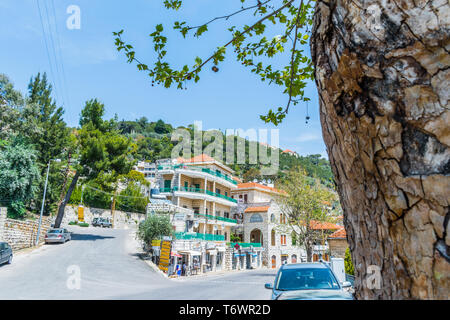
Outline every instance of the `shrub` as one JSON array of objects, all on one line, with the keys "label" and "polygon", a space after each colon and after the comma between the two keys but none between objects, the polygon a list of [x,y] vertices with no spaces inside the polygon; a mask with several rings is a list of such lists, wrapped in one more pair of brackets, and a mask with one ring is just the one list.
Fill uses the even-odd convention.
[{"label": "shrub", "polygon": [[349,248],[347,248],[345,254],[344,261],[345,269],[345,273],[350,275],[354,275],[354,267],[352,261],[350,252]]},{"label": "shrub", "polygon": [[89,227],[89,224],[87,223],[78,223],[78,226],[83,227]]},{"label": "shrub", "polygon": [[76,221],[72,221],[67,224],[69,225],[77,225],[78,223]]},{"label": "shrub", "polygon": [[173,232],[172,226],[170,222],[169,217],[163,216],[154,215],[149,217],[145,220],[140,223],[137,234],[138,238],[146,244],[150,244],[152,240],[156,240],[160,239],[164,236],[172,236]]}]

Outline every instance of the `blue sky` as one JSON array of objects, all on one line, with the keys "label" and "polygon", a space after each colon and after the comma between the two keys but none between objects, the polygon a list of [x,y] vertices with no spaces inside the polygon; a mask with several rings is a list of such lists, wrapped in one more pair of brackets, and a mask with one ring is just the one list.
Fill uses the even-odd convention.
[{"label": "blue sky", "polygon": [[[231,19],[227,22],[217,22],[210,26],[210,31],[199,39],[185,40],[170,28],[174,22],[187,20],[189,25],[197,25],[214,17],[240,9],[240,0],[228,0],[226,4],[211,0],[186,1],[184,8],[177,12],[165,10],[162,0],[135,0],[131,1],[109,0],[54,0],[56,25],[53,24],[52,0],[39,0],[45,28],[47,25],[47,11],[54,31],[53,40],[60,73],[56,67],[51,42],[47,28],[47,39],[51,63],[48,58],[37,4],[37,0],[0,0],[0,38],[3,44],[0,53],[0,72],[7,74],[20,92],[25,92],[31,76],[45,71],[55,84],[58,103],[64,104],[66,122],[72,126],[77,126],[80,112],[86,100],[96,98],[105,103],[108,118],[117,113],[120,119],[133,120],[145,115],[151,122],[161,119],[175,126],[190,124],[197,120],[203,121],[203,129],[246,129],[275,128],[262,122],[258,115],[267,113],[267,109],[285,105],[287,97],[283,95],[280,87],[260,82],[258,78],[234,60],[234,56],[230,53],[225,63],[219,65],[220,71],[216,74],[205,67],[200,83],[188,85],[188,90],[167,89],[158,86],[152,87],[150,79],[133,65],[127,64],[124,56],[116,51],[112,32],[125,29],[123,37],[135,46],[139,59],[149,64],[155,60],[149,35],[157,23],[163,23],[169,40],[168,49],[168,60],[178,66],[192,65],[195,56],[208,57],[214,48],[228,41],[230,36],[226,28],[232,23],[239,25],[248,24],[255,19],[250,13]],[[317,91],[314,83],[309,83],[306,93],[312,100],[309,104],[310,122],[305,124],[306,108],[304,104],[294,106],[282,124],[278,126],[280,133],[280,147],[291,149],[303,155],[319,153],[326,156],[319,120]],[[70,30],[65,26],[69,15],[65,12],[70,5],[78,5],[81,10],[81,30]],[[284,63],[283,58],[278,58],[273,64]],[[50,63],[54,69],[52,75]]]}]

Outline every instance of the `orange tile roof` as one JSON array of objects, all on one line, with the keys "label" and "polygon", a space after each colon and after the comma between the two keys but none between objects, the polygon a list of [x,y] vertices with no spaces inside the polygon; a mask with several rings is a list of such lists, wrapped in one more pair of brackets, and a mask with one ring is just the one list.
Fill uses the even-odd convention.
[{"label": "orange tile roof", "polygon": [[254,212],[267,212],[269,210],[270,206],[261,206],[257,207],[250,207],[244,210],[246,211],[243,212],[247,213]]},{"label": "orange tile roof", "polygon": [[282,191],[275,188],[264,185],[259,183],[252,182],[248,182],[246,183],[242,183],[238,184],[238,189],[255,188],[259,188],[264,189],[269,191],[278,193],[282,192]]},{"label": "orange tile roof", "polygon": [[329,238],[338,239],[345,239],[347,238],[346,231],[344,228],[342,228],[338,230],[329,236]]},{"label": "orange tile roof", "polygon": [[286,153],[296,153],[294,151],[287,149],[282,152]]},{"label": "orange tile roof", "polygon": [[314,230],[338,230],[342,228],[344,227],[332,223],[326,222],[321,222],[313,220],[311,220],[310,223],[310,228]]},{"label": "orange tile roof", "polygon": [[239,178],[235,176],[231,177],[234,178],[232,179],[239,183],[242,183],[242,180]]},{"label": "orange tile roof", "polygon": [[216,161],[216,160],[208,155],[204,154],[202,154],[197,156],[190,158],[192,159],[177,158],[178,162],[183,163],[188,163],[207,162],[211,162]]}]

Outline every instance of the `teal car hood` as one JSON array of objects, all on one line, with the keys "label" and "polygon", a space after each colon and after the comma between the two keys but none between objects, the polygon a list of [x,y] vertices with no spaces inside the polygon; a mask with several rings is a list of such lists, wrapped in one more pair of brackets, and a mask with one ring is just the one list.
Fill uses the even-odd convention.
[{"label": "teal car hood", "polygon": [[277,298],[277,300],[353,300],[353,296],[349,293],[342,290],[295,290],[291,291],[282,292]]}]

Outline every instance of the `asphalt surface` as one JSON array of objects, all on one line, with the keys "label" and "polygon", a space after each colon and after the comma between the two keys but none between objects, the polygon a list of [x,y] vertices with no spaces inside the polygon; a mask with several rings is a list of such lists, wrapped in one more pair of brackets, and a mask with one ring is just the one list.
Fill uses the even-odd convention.
[{"label": "asphalt surface", "polygon": [[40,248],[16,254],[12,264],[0,266],[0,299],[35,299],[40,300],[65,299],[142,299],[183,300],[187,299],[200,300],[239,300],[270,299],[270,291],[264,288],[264,283],[273,282],[275,271],[263,269],[179,279],[169,279],[156,272],[138,257],[139,248],[132,231],[92,228],[68,227],[73,233],[72,240],[64,244],[53,244],[41,246]]}]

